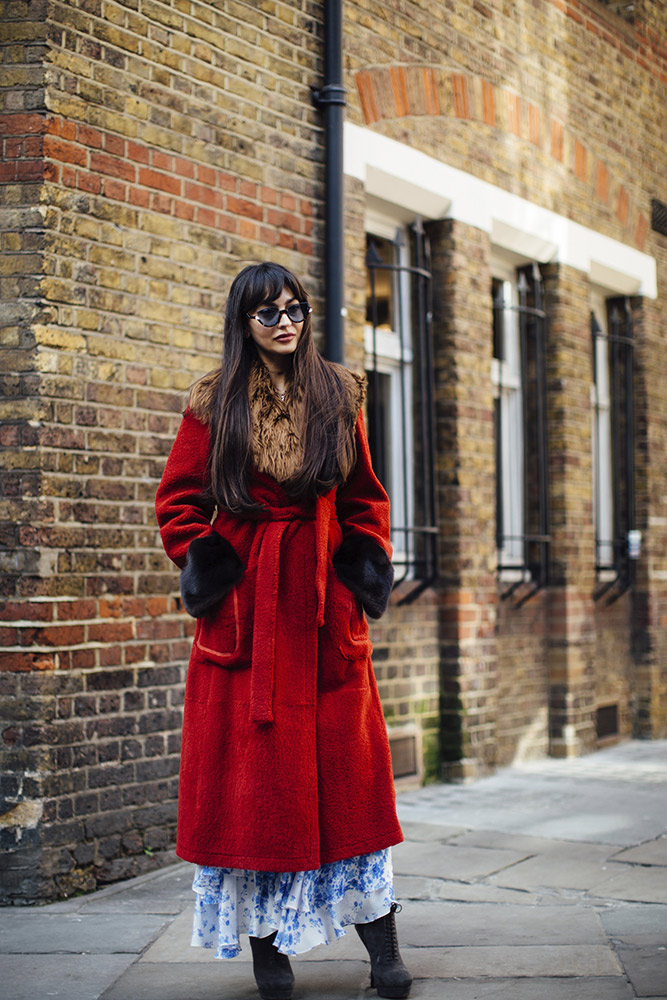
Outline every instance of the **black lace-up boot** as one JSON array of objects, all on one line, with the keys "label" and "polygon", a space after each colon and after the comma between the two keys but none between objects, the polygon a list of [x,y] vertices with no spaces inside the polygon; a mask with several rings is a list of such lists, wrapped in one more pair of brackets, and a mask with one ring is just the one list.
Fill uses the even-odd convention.
[{"label": "black lace-up boot", "polygon": [[395,1000],[408,997],[412,981],[412,977],[403,963],[399,951],[395,919],[395,914],[402,908],[395,902],[387,914],[373,922],[355,925],[357,932],[368,952],[371,962],[371,987],[376,987],[378,996]]},{"label": "black lace-up boot", "polygon": [[261,938],[249,937],[253,958],[253,969],[261,1000],[291,1000],[294,987],[294,977],[288,957],[278,952],[273,944],[277,931],[268,936]]}]

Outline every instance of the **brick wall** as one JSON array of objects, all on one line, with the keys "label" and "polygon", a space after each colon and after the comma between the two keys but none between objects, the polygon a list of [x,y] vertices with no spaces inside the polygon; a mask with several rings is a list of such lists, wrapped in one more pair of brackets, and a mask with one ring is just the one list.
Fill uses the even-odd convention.
[{"label": "brick wall", "polygon": [[[26,391],[26,425],[9,424],[3,444],[33,446],[22,458],[32,470],[32,507],[6,508],[5,537],[10,571],[4,581],[3,616],[15,623],[3,633],[7,794],[7,888],[11,898],[59,895],[155,867],[167,858],[173,841],[182,683],[192,627],[179,605],[176,575],[159,548],[152,509],[154,491],[191,382],[219,361],[222,306],[229,281],[245,261],[272,256],[300,273],[314,298],[316,332],[320,330],[322,154],[318,114],[310,107],[309,86],[321,80],[321,4],[226,5],[220,12],[203,3],[74,3],[53,3],[47,8],[17,4],[4,40],[15,55],[18,41],[38,29],[51,46],[33,56],[49,99],[13,107],[0,126],[7,139],[26,134],[5,149],[12,169],[2,174],[4,202],[17,205],[19,171],[35,184],[25,194],[26,211],[5,218],[30,248],[27,220],[37,227],[41,255],[16,261],[24,301],[30,267],[35,272],[35,308],[26,316],[27,360],[35,374]],[[378,677],[392,729],[414,733],[428,776],[437,771],[437,623],[429,622],[429,599],[415,608],[394,608],[374,632]],[[363,318],[353,317],[347,362],[363,369]],[[19,779],[27,759],[37,777],[32,792]],[[6,450],[8,497],[17,475]],[[21,372],[25,364],[13,354],[6,367]],[[17,77],[6,78],[16,101]],[[354,226],[363,251],[363,226]]]},{"label": "brick wall", "polygon": [[550,265],[544,268],[546,302],[549,319],[547,377],[550,460],[549,468],[551,531],[551,569],[548,635],[551,753],[567,755],[594,749],[596,744],[595,717],[593,598],[596,556],[593,521],[592,420],[590,388],[592,380],[590,325],[585,322],[590,310],[590,290],[587,276],[570,267]]},{"label": "brick wall", "polygon": [[[665,625],[667,621],[667,526],[664,515],[664,485],[667,462],[667,387],[665,383],[663,362],[665,317],[664,296],[656,302],[633,301],[633,320],[636,340],[635,357],[635,403],[637,438],[636,478],[638,527],[643,531],[643,558],[638,561],[633,589],[631,642],[635,667],[632,686],[635,703],[634,729],[637,735],[655,737],[665,733],[667,724],[667,645]],[[655,235],[654,240],[661,276],[667,272],[667,238]]]},{"label": "brick wall", "polygon": [[[416,773],[422,781],[432,780],[440,777],[439,653],[437,626],[437,603],[433,592],[424,593],[416,602],[400,605],[401,599],[406,596],[414,585],[405,584],[394,592],[389,609],[380,621],[372,624],[371,633],[374,648],[373,665],[381,696],[391,742],[405,739],[414,740]],[[404,781],[414,783],[414,775],[406,773]]]},{"label": "brick wall", "polygon": [[507,766],[517,761],[545,756],[550,751],[549,730],[549,674],[548,635],[550,594],[546,590],[533,595],[524,601],[526,588],[515,592],[512,582],[502,582],[499,588],[497,638],[498,653],[497,684],[498,723],[496,746],[496,762],[498,766]]},{"label": "brick wall", "polygon": [[160,548],[153,513],[154,490],[179,422],[189,384],[219,362],[221,315],[227,284],[245,261],[273,257],[294,268],[321,303],[320,263],[316,247],[322,190],[319,115],[310,107],[309,88],[321,75],[319,3],[261,5],[153,2],[62,2],[9,4],[9,19],[3,25],[2,236],[3,353],[7,401],[3,404],[2,615],[12,625],[3,630],[2,668],[5,801],[2,836],[9,899],[58,896],[149,869],[172,857],[182,691],[192,625],[180,608],[177,577]]},{"label": "brick wall", "polygon": [[490,371],[492,340],[489,334],[492,325],[488,235],[464,224],[449,221],[429,224],[434,277],[434,337],[435,347],[439,525],[441,530],[440,557],[440,609],[442,741],[446,773],[451,777],[468,777],[495,765],[498,718],[497,691],[496,597],[493,554],[495,550],[495,465],[492,390]]},{"label": "brick wall", "polygon": [[[654,110],[664,106],[664,83],[667,78],[667,48],[664,42],[664,5],[658,0],[648,0],[638,8],[632,25],[595,0],[524,0],[511,4],[493,2],[444,10],[415,0],[390,11],[378,0],[368,4],[348,0],[344,8],[351,28],[346,39],[352,89],[351,118],[443,159],[443,136],[447,136],[445,161],[502,187],[610,235],[644,246],[648,224],[647,185],[659,188],[662,153],[661,129]],[[640,172],[627,170],[633,158],[643,166]]]},{"label": "brick wall", "polygon": [[[160,549],[152,510],[153,496],[190,384],[220,358],[221,311],[230,279],[246,261],[272,256],[301,274],[314,299],[316,334],[322,336],[322,123],[309,98],[322,73],[322,4],[313,0],[208,3],[197,0],[25,0],[8,4],[0,30],[0,226],[1,386],[0,559],[3,629],[0,653],[3,771],[0,848],[9,899],[50,898],[148,869],[172,857],[182,684],[192,628],[179,603],[176,575]],[[492,345],[488,235],[450,219],[429,223],[434,265],[441,581],[411,605],[394,604],[373,630],[376,668],[391,731],[415,733],[422,745],[425,776],[467,777],[522,756],[593,748],[595,708],[618,698],[621,734],[659,735],[667,732],[667,525],[663,512],[667,445],[667,391],[663,368],[664,300],[636,302],[637,511],[644,546],[632,592],[609,605],[595,599],[592,553],[588,307],[586,276],[557,267],[545,270],[552,320],[549,362],[554,587],[524,603],[504,597],[495,577],[495,469],[490,372]],[[650,197],[664,199],[665,9],[661,0],[644,0],[631,24],[594,0],[489,0],[476,4],[344,0],[345,60],[348,118],[654,256],[662,289],[667,275],[667,241],[649,228]],[[365,191],[361,182],[347,179],[347,361],[363,368]]]},{"label": "brick wall", "polygon": [[[618,704],[620,735],[665,733],[664,577],[667,572],[667,542],[659,485],[667,464],[666,383],[658,371],[662,368],[658,331],[665,321],[664,299],[637,304],[635,361],[637,525],[643,531],[643,553],[631,593],[604,599],[594,575],[591,456],[589,277],[558,267],[545,269],[549,314],[549,479],[553,542],[551,547],[553,587],[523,603],[521,594],[508,599],[502,580],[498,586],[496,611],[489,613],[497,662],[486,682],[475,674],[474,661],[485,662],[488,640],[474,631],[465,662],[459,596],[464,590],[459,578],[476,565],[495,564],[494,540],[482,529],[465,547],[460,539],[464,519],[484,510],[493,524],[495,513],[482,494],[484,476],[494,477],[494,463],[477,452],[478,465],[464,463],[470,451],[468,413],[452,404],[468,344],[463,336],[453,349],[448,340],[458,323],[475,345],[478,378],[459,388],[460,396],[476,405],[487,396],[491,322],[471,296],[488,296],[489,270],[466,240],[435,267],[437,335],[441,522],[443,535],[441,598],[455,606],[443,624],[443,735],[446,760],[450,741],[455,758],[471,756],[484,767],[525,755],[582,752],[596,747],[595,711],[606,704]],[[346,2],[346,47],[351,120],[655,257],[662,289],[667,276],[667,241],[649,228],[650,198],[664,198],[664,139],[667,13],[662,2],[637,4],[629,22],[594,0],[434,5],[415,1],[389,7],[379,2]],[[477,469],[467,494],[458,476],[461,467]],[[475,600],[495,605],[485,589]]]},{"label": "brick wall", "polygon": [[[43,265],[43,218],[39,208],[39,185],[42,169],[43,115],[44,99],[45,3],[29,7],[13,5],[0,25],[3,58],[0,68],[0,223],[2,254],[0,258],[0,448],[2,452],[0,479],[0,600],[13,594],[16,577],[39,572],[40,552],[23,541],[27,526],[49,516],[51,504],[42,497],[35,422],[46,409],[36,395],[38,380],[32,323],[40,314],[39,283]],[[43,814],[42,777],[46,752],[22,737],[25,721],[43,717],[48,697],[39,683],[24,684],[21,675],[0,674],[2,770],[0,781],[0,852],[13,852],[19,844],[21,857],[2,878],[10,893],[19,885],[29,898],[39,897],[40,826]],[[8,616],[18,620],[43,614],[42,608],[18,600]],[[17,631],[10,626],[2,630],[2,646],[16,642]],[[36,651],[30,663],[38,671],[45,661]]]},{"label": "brick wall", "polygon": [[[382,621],[370,623],[374,667],[391,740],[415,739],[417,779],[432,780],[440,776],[440,659],[437,596],[429,590],[408,604],[401,604],[414,585],[408,583],[396,591]],[[346,330],[346,363],[355,370],[363,372],[365,365],[364,329],[366,316],[365,231],[365,194],[361,183],[346,177],[345,196],[345,240],[347,325]]]},{"label": "brick wall", "polygon": [[601,594],[595,602],[594,615],[594,632],[595,640],[593,654],[596,665],[594,699],[596,709],[616,705],[618,709],[618,732],[624,739],[634,735],[641,735],[638,708],[641,687],[638,683],[636,652],[633,648],[633,625],[635,614],[635,596],[631,592],[613,600]]}]

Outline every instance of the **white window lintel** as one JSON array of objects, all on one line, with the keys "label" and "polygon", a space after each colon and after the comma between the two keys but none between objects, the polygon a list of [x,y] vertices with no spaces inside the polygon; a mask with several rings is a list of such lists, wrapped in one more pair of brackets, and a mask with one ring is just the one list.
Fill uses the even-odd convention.
[{"label": "white window lintel", "polygon": [[526,258],[542,262],[557,261],[588,274],[593,282],[619,294],[635,294],[657,299],[657,271],[655,259],[647,254],[449,165],[393,139],[348,122],[344,134],[344,168],[346,173],[363,181],[367,193],[393,206],[399,206],[427,219],[452,218],[488,232],[494,244]]}]

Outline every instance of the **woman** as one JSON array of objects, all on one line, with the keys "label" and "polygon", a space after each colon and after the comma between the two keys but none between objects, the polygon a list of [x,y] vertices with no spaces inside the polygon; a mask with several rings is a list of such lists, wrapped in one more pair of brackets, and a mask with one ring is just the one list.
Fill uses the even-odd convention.
[{"label": "woman", "polygon": [[156,497],[157,515],[166,552],[181,569],[182,603],[197,620],[185,694],[177,853],[196,865],[194,944],[217,948],[219,958],[239,953],[238,932],[249,932],[256,980],[263,1000],[291,998],[294,981],[288,957],[343,934],[343,927],[353,922],[371,957],[371,983],[382,997],[408,997],[411,981],[397,948],[389,848],[403,839],[397,819],[386,729],[371,665],[371,647],[363,611],[375,618],[384,613],[393,581],[387,496],[373,473],[362,418],[364,380],[320,357],[314,345],[306,291],[291,271],[269,262],[246,267],[232,283],[226,309],[222,366],[195,384]]}]

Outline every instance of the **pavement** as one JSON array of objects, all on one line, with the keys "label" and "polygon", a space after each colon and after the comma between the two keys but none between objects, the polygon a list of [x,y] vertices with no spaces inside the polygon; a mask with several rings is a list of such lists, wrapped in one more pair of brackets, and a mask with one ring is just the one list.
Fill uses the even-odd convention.
[{"label": "pavement", "polygon": [[[434,785],[399,795],[399,813],[407,840],[394,850],[395,889],[404,909],[396,918],[403,958],[415,977],[411,997],[420,1000],[667,1000],[667,741],[626,743],[580,759],[527,762],[468,785]],[[39,908],[0,908],[0,979],[3,995],[18,1000],[257,1000],[248,947],[232,961],[216,961],[210,952],[189,947],[192,904],[190,864],[176,865],[84,896]],[[355,932],[292,961],[296,977],[295,1000],[363,1000],[377,996],[369,987],[369,964]]]}]

